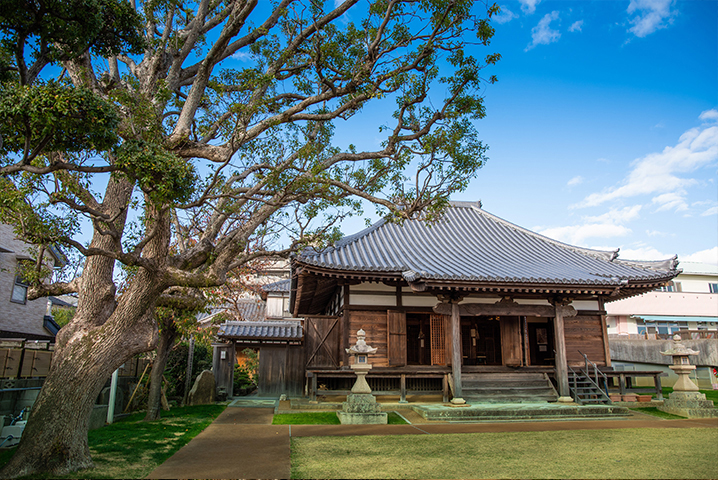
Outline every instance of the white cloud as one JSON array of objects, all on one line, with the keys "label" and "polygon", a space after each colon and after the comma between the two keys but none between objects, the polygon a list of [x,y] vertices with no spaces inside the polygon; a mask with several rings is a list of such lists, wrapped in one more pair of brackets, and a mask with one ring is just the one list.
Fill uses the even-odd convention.
[{"label": "white cloud", "polygon": [[568,186],[573,186],[581,184],[584,180],[582,176],[578,175],[580,176],[576,176],[569,180],[567,183]]},{"label": "white cloud", "polygon": [[583,217],[584,222],[589,222],[609,224],[621,224],[629,222],[638,218],[642,205],[635,205],[630,207],[625,207],[621,209],[612,209],[608,212],[598,216],[589,216]]},{"label": "white cloud", "polygon": [[[668,204],[670,199],[675,201],[679,195],[685,194],[685,189],[698,183],[696,179],[679,175],[691,173],[718,160],[718,126],[707,126],[688,130],[681,136],[677,145],[666,147],[662,152],[652,153],[634,161],[632,170],[619,186],[611,187],[599,192],[590,194],[574,207],[586,207],[597,206],[609,201],[644,195],[655,195],[653,201],[661,206]],[[673,197],[664,194],[674,193]],[[680,206],[674,202],[673,206]]]},{"label": "white cloud", "polygon": [[582,223],[577,225],[549,228],[537,228],[536,230],[543,235],[572,245],[587,246],[587,239],[624,237],[632,233],[631,229],[623,225],[637,218],[641,209],[641,204],[620,209],[612,209],[607,213],[597,216],[586,216],[581,219]]},{"label": "white cloud", "polygon": [[574,22],[569,28],[569,32],[582,31],[582,26],[584,22],[583,20],[581,20]]},{"label": "white cloud", "polygon": [[718,265],[718,246],[712,248],[696,252],[695,253],[683,256],[679,256],[679,261],[691,262],[706,263],[714,264]]},{"label": "white cloud", "polygon": [[542,1],[540,0],[518,0],[521,4],[521,8],[524,13],[528,14],[532,14],[536,11],[536,6]]},{"label": "white cloud", "polygon": [[643,38],[659,29],[665,28],[672,22],[672,18],[677,12],[671,8],[675,5],[675,0],[631,0],[626,13],[630,15],[637,14],[629,20],[632,26],[628,31],[640,38]]},{"label": "white cloud", "polygon": [[686,191],[680,191],[678,192],[671,192],[662,194],[657,196],[652,199],[652,203],[659,205],[656,211],[667,211],[671,210],[678,211],[688,211],[688,205],[685,198]]},{"label": "white cloud", "polygon": [[518,15],[510,11],[507,7],[501,6],[501,12],[493,17],[493,21],[499,24],[503,24],[509,22],[515,18],[518,18]]},{"label": "white cloud", "polygon": [[632,231],[625,226],[601,223],[592,223],[588,224],[551,228],[537,232],[548,237],[571,245],[582,246],[586,246],[586,240],[590,238],[610,238],[628,236]]},{"label": "white cloud", "polygon": [[550,28],[550,23],[559,18],[559,11],[554,11],[549,14],[546,14],[532,30],[532,43],[527,46],[525,51],[528,51],[541,44],[546,45],[558,41],[561,35],[558,31]]},{"label": "white cloud", "polygon": [[238,51],[230,57],[236,60],[243,61],[243,62],[248,61],[252,58],[250,53],[245,51]]},{"label": "white cloud", "polygon": [[718,206],[714,206],[710,208],[702,213],[701,212],[701,216],[705,216],[718,215]]},{"label": "white cloud", "polygon": [[699,117],[700,120],[707,121],[707,122],[714,121],[718,121],[718,110],[714,109],[710,109],[712,110],[707,110],[701,113]]},{"label": "white cloud", "polygon": [[664,232],[663,232],[656,230],[647,230],[645,234],[649,236],[652,237],[658,236],[659,237],[664,237],[668,235]]},{"label": "white cloud", "polygon": [[661,252],[655,248],[650,246],[640,246],[635,248],[621,248],[619,254],[619,259],[628,260],[641,260],[645,261],[660,260],[664,260],[672,257],[674,255]]}]

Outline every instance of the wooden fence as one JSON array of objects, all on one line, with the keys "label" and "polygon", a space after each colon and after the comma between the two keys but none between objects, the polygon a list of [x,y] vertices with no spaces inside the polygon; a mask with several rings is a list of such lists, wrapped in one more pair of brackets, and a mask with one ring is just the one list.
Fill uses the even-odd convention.
[{"label": "wooden fence", "polygon": [[[45,341],[27,341],[11,339],[0,339],[0,378],[42,378],[47,376],[49,372],[55,345]],[[149,364],[149,360],[141,358],[134,358],[122,366],[119,371],[119,376],[132,377],[137,377],[141,375],[145,368]]]}]

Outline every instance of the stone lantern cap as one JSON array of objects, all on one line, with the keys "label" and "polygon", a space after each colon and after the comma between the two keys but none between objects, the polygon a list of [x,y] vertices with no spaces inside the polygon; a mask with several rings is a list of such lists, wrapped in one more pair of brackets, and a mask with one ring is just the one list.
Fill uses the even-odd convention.
[{"label": "stone lantern cap", "polygon": [[679,356],[698,355],[700,352],[691,349],[687,347],[681,343],[681,337],[677,334],[673,336],[674,343],[672,348],[664,352],[659,352],[665,356]]},{"label": "stone lantern cap", "polygon": [[374,354],[378,349],[367,345],[365,339],[366,335],[365,330],[361,329],[357,331],[357,340],[356,344],[347,349],[345,349],[348,354],[353,355],[363,355]]}]

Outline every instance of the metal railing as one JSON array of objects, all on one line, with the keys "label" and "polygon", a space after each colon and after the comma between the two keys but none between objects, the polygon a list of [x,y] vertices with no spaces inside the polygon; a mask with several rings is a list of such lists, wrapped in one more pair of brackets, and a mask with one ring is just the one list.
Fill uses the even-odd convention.
[{"label": "metal railing", "polygon": [[568,365],[569,370],[573,373],[572,378],[572,385],[568,385],[572,392],[577,403],[582,404],[586,400],[580,397],[581,393],[578,384],[579,380],[588,382],[592,387],[593,392],[583,392],[590,395],[600,395],[602,399],[610,402],[610,398],[608,395],[608,382],[607,377],[597,366],[597,365],[588,359],[587,355],[579,351],[584,358],[584,368],[580,368],[578,372]]}]

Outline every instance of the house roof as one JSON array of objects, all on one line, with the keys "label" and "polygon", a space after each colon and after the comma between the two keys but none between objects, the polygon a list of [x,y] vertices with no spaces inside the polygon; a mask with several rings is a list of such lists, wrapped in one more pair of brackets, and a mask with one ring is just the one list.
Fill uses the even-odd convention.
[{"label": "house roof", "polygon": [[398,281],[427,288],[473,288],[490,285],[528,288],[534,286],[551,286],[556,288],[582,286],[591,290],[616,291],[627,286],[640,286],[648,290],[671,279],[678,273],[676,257],[658,262],[627,261],[618,258],[618,251],[593,250],[562,243],[513,224],[483,210],[479,202],[452,202],[442,217],[433,223],[418,219],[405,221],[402,225],[382,220],[356,234],[344,238],[322,251],[307,250],[297,257],[296,263],[300,270],[325,277],[339,277],[369,280]]},{"label": "house roof", "polygon": [[286,279],[268,284],[261,287],[264,292],[289,292],[290,288],[291,280],[289,279]]},{"label": "house roof", "polygon": [[209,324],[216,315],[225,312],[230,312],[231,317],[235,313],[239,315],[244,321],[264,321],[266,304],[258,299],[248,298],[246,299],[239,299],[235,301],[234,305],[227,304],[218,306],[214,306],[208,311],[199,312],[196,316],[197,321],[204,324]]},{"label": "house roof", "polygon": [[264,321],[260,322],[238,321],[226,322],[220,326],[217,336],[235,340],[240,340],[257,341],[261,340],[268,341],[298,341],[302,339],[304,334],[301,321],[297,320],[284,320],[280,321]]},{"label": "house roof", "polygon": [[676,257],[658,262],[638,262],[617,259],[618,251],[599,251],[573,246],[556,241],[510,223],[481,209],[478,204],[467,202],[452,202],[444,216],[433,224],[420,220],[408,220],[402,225],[380,221],[363,231],[338,241],[335,245],[320,252],[306,252],[298,258],[301,263],[334,270],[397,273],[408,282],[431,279],[488,282],[533,283],[603,285],[621,285],[624,280],[657,280],[673,277],[676,273]]}]

